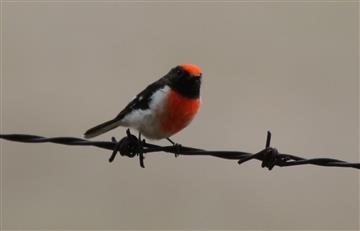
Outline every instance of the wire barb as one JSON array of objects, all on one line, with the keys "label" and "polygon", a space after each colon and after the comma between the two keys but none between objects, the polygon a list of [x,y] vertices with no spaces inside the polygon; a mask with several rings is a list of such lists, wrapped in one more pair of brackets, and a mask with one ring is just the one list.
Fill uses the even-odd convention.
[{"label": "wire barb", "polygon": [[278,161],[280,161],[277,149],[270,147],[271,139],[271,133],[269,130],[267,133],[265,149],[255,154],[251,155],[246,158],[240,159],[237,164],[241,164],[252,159],[258,159],[262,160],[261,168],[267,167],[270,171],[275,166]]},{"label": "wire barb", "polygon": [[48,138],[34,135],[18,134],[0,134],[0,139],[18,142],[29,143],[54,143],[66,145],[87,146],[93,146],[113,151],[108,162],[113,162],[117,154],[131,158],[139,155],[139,162],[141,167],[144,168],[144,162],[145,154],[159,152],[171,153],[177,155],[175,156],[182,155],[192,156],[196,155],[209,156],[226,159],[235,160],[240,164],[253,159],[260,160],[262,167],[271,170],[276,166],[283,167],[289,166],[304,165],[308,164],[320,166],[345,167],[360,169],[360,163],[350,163],[340,160],[329,158],[319,158],[307,159],[293,155],[281,153],[270,145],[271,141],[271,133],[269,130],[267,133],[265,149],[262,150],[254,154],[240,151],[209,151],[191,147],[183,146],[179,144],[168,146],[160,146],[148,143],[144,140],[139,139],[135,136],[131,134],[129,129],[127,129],[125,137],[118,141],[113,136],[111,141],[94,141],[72,137],[58,137]]}]

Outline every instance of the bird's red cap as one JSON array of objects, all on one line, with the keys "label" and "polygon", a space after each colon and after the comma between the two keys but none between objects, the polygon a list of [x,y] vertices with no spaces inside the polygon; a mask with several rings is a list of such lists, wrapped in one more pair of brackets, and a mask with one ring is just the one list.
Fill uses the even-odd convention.
[{"label": "bird's red cap", "polygon": [[179,65],[179,66],[190,74],[192,75],[199,76],[201,75],[201,71],[200,67],[197,66],[193,64],[183,64]]}]

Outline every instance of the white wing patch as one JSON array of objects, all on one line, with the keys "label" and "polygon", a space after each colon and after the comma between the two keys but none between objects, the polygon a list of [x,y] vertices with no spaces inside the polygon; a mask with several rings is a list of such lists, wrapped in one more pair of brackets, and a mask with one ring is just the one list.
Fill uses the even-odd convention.
[{"label": "white wing patch", "polygon": [[170,88],[168,86],[164,86],[164,87],[154,92],[149,103],[149,109],[138,109],[134,110],[125,116],[122,120],[122,125],[125,126],[131,127],[139,131],[146,137],[152,139],[157,139],[166,138],[168,134],[164,134],[159,128],[157,120],[157,116],[162,113],[165,104],[165,100],[168,92]]}]

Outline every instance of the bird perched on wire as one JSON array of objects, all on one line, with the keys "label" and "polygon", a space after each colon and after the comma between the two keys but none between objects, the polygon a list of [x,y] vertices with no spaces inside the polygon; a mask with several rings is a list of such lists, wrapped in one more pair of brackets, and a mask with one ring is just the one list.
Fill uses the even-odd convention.
[{"label": "bird perched on wire", "polygon": [[139,131],[139,140],[142,135],[150,139],[161,139],[165,138],[174,143],[169,137],[186,127],[193,119],[199,108],[201,103],[200,96],[200,89],[202,76],[201,69],[197,66],[193,64],[182,64],[173,68],[163,77],[148,86],[141,92],[113,119],[105,122],[90,129],[84,134],[85,138],[91,138],[102,134],[119,126],[134,128]]}]

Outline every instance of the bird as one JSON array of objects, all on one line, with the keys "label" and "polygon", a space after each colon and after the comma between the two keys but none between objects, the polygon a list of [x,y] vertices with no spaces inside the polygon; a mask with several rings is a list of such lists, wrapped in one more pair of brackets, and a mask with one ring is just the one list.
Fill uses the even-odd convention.
[{"label": "bird", "polygon": [[89,129],[85,132],[84,137],[88,139],[98,136],[120,126],[134,129],[139,131],[139,141],[142,135],[149,139],[154,140],[166,139],[173,144],[176,144],[169,138],[189,125],[199,110],[201,104],[200,89],[202,78],[202,71],[198,65],[186,63],[173,67],[166,75],[149,85],[135,97],[132,101],[127,104],[123,110],[114,118]]}]

